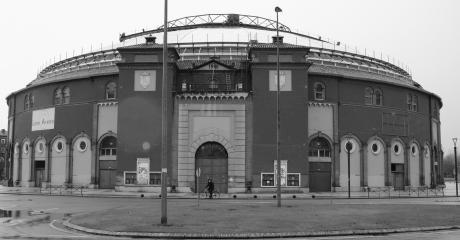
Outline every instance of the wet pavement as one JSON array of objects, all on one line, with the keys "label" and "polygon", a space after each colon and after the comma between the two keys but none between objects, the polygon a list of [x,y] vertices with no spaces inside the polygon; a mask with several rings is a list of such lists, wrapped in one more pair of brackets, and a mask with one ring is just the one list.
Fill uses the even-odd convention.
[{"label": "wet pavement", "polygon": [[[129,205],[144,204],[149,201],[159,201],[159,199],[143,198],[109,198],[65,196],[27,195],[5,194],[0,194],[0,239],[114,239],[114,237],[107,237],[77,232],[71,229],[67,229],[62,225],[62,221],[74,215],[103,210],[125,207]],[[411,233],[371,236],[353,236],[331,237],[309,238],[307,239],[383,239],[415,239],[419,240],[432,239],[450,240],[451,239],[460,239],[460,231],[444,231]],[[368,204],[376,204],[393,203],[395,202],[409,204],[424,204],[425,199],[382,199],[377,201],[351,200],[339,200],[343,203]],[[451,197],[449,198],[439,198],[431,200],[433,204],[460,205],[459,199]],[[451,183],[447,183],[446,193],[455,193],[455,184]],[[235,200],[219,200],[223,203]],[[122,221],[123,216],[120,216],[120,220],[114,219],[114,221]],[[313,201],[328,201],[330,200],[310,200]],[[184,199],[183,201],[194,201],[189,199]],[[128,238],[116,238],[119,239],[130,239]]]}]

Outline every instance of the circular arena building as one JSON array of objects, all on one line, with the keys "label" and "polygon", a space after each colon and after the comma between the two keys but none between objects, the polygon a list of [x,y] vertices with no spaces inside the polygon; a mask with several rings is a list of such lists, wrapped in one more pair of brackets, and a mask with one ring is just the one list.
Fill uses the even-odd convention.
[{"label": "circular arena building", "polygon": [[[9,173],[16,185],[26,187],[65,186],[115,189],[119,191],[159,191],[161,183],[162,100],[168,107],[165,113],[167,142],[167,187],[178,192],[194,192],[204,187],[208,178],[212,178],[220,193],[272,192],[276,189],[277,81],[277,47],[279,47],[280,75],[279,111],[280,115],[280,133],[281,185],[284,192],[322,192],[347,190],[349,169],[351,191],[362,191],[369,188],[406,189],[413,187],[434,187],[443,184],[439,110],[442,106],[440,97],[424,89],[414,81],[408,71],[375,54],[361,53],[342,44],[295,32],[283,24],[279,24],[280,37],[276,37],[276,22],[266,18],[235,14],[208,14],[177,19],[169,22],[167,97],[162,97],[162,63],[163,45],[156,42],[156,36],[161,40],[163,27],[120,35],[121,46],[73,56],[47,66],[24,88],[10,94],[7,98],[9,109],[9,139],[11,143]],[[236,39],[228,40],[223,34],[240,30],[253,31],[247,38],[237,35]],[[347,142],[351,147],[348,153]]]}]

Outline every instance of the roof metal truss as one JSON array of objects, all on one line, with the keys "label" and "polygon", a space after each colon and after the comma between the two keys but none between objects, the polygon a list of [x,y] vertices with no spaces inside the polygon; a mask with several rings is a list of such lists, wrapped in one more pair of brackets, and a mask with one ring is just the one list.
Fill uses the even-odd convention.
[{"label": "roof metal truss", "polygon": [[[173,20],[168,22],[168,31],[175,31],[202,28],[231,28],[238,27],[262,30],[276,31],[276,21],[269,19],[256,16],[235,14],[202,14],[204,15],[189,16]],[[124,33],[120,34],[120,43],[128,39],[129,39],[151,34],[163,32],[164,25],[162,25],[156,29],[148,30],[127,35]],[[290,31],[290,28],[283,24],[278,23],[278,29],[279,31],[317,40],[322,41],[321,39],[298,33]]]}]

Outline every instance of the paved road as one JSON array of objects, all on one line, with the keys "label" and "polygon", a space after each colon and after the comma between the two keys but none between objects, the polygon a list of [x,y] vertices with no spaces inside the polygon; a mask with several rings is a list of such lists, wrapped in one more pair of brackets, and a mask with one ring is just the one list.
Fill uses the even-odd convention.
[{"label": "paved road", "polygon": [[[102,239],[104,237],[84,234],[65,229],[60,223],[63,219],[73,215],[88,212],[111,209],[138,204],[148,204],[150,202],[161,201],[157,199],[125,198],[95,198],[64,196],[47,196],[25,195],[0,194],[0,209],[12,210],[11,211],[2,213],[12,217],[4,218],[0,218],[0,239],[22,239],[26,238],[39,239]],[[439,198],[435,199],[409,199],[351,200],[307,200],[313,204],[320,204],[326,202],[330,202],[336,204],[394,204],[445,204],[460,205],[460,202],[455,198]],[[415,239],[419,240],[430,239],[460,239],[460,231],[441,231],[437,232],[413,233],[381,236],[361,236],[326,238],[313,238],[316,239]],[[237,200],[229,199],[227,200],[219,200],[220,204],[242,202],[249,201],[255,204],[274,204],[275,200]],[[182,199],[177,199],[170,202],[169,207],[185,205],[189,205],[192,200]],[[152,217],[152,221],[159,221],[159,216],[158,219]],[[113,237],[105,237],[107,239],[113,239]],[[304,200],[290,200],[293,201],[306,201]],[[120,219],[124,218],[120,215]]]}]

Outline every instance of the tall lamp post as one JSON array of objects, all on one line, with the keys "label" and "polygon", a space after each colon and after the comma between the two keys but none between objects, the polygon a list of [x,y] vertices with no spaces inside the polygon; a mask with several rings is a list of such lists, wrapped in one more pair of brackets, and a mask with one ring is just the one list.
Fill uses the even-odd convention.
[{"label": "tall lamp post", "polygon": [[280,142],[279,138],[280,132],[280,114],[279,103],[280,85],[279,54],[279,39],[278,18],[278,13],[283,11],[279,7],[275,7],[276,17],[276,29],[277,33],[276,42],[277,64],[277,87],[276,102],[277,114],[277,118],[276,145],[277,170],[277,207],[281,207],[281,162],[279,154],[280,150]]},{"label": "tall lamp post", "polygon": [[168,122],[167,124],[167,113],[168,115],[167,104],[168,92],[167,85],[167,66],[168,62],[167,55],[168,51],[167,40],[167,29],[168,25],[167,18],[167,0],[164,0],[164,25],[163,48],[163,66],[162,70],[163,74],[162,83],[162,134],[161,157],[161,224],[167,224],[167,191],[166,187],[167,175],[167,148],[168,144],[167,131]]},{"label": "tall lamp post", "polygon": [[350,153],[352,149],[352,147],[353,147],[351,142],[348,138],[346,145],[347,156],[348,172],[348,196],[349,200],[351,198],[350,191],[351,190],[350,185]]},{"label": "tall lamp post", "polygon": [[456,197],[458,197],[458,174],[457,157],[457,149],[456,144],[458,139],[456,138],[451,139],[453,140],[454,146],[454,156],[455,172],[455,176],[456,192]]}]

